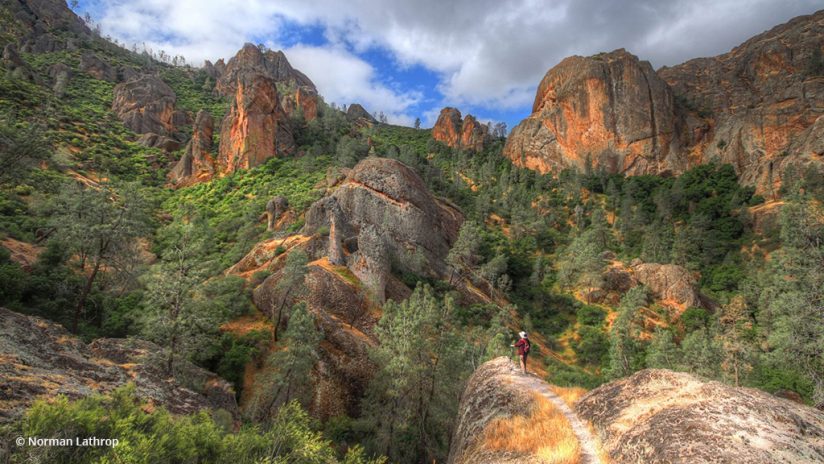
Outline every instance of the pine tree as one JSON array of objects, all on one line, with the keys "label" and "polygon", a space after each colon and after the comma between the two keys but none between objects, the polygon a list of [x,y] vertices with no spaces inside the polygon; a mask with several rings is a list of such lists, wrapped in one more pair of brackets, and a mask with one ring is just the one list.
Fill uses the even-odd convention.
[{"label": "pine tree", "polygon": [[277,342],[279,328],[287,316],[288,309],[291,308],[293,303],[305,293],[305,278],[307,271],[308,256],[301,250],[296,250],[289,253],[279,279],[270,294],[270,315],[273,327],[272,332],[273,341]]},{"label": "pine tree", "polygon": [[647,304],[648,290],[643,286],[638,286],[629,290],[622,298],[618,310],[618,316],[614,321],[610,335],[609,364],[608,374],[610,378],[620,378],[631,374],[641,367],[641,362],[639,349],[636,339],[638,329],[633,322],[638,310]]},{"label": "pine tree", "polygon": [[724,358],[722,368],[727,375],[731,375],[735,386],[740,386],[747,373],[752,370],[752,361],[754,349],[747,335],[752,332],[752,322],[748,316],[746,301],[742,296],[737,296],[721,308],[719,320],[721,330],[720,335]]},{"label": "pine tree", "polygon": [[253,408],[258,419],[271,417],[280,405],[286,404],[294,400],[306,407],[312,399],[313,385],[312,370],[318,359],[318,347],[323,335],[315,328],[315,319],[304,303],[298,303],[292,309],[288,324],[282,342],[283,347],[270,355],[266,361],[268,374],[257,389],[256,408]]},{"label": "pine tree", "polygon": [[646,356],[646,367],[651,368],[675,369],[678,364],[680,357],[680,353],[678,348],[674,341],[672,330],[657,328],[654,334],[651,342],[647,349]]}]

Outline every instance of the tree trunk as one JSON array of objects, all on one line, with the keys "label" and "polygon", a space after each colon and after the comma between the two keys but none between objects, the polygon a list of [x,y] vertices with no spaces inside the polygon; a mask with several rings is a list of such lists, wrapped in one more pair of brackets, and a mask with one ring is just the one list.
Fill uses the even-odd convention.
[{"label": "tree trunk", "polygon": [[77,333],[78,329],[78,324],[80,316],[84,310],[88,296],[90,293],[97,275],[101,266],[101,260],[98,258],[95,263],[94,267],[86,282],[82,291],[75,309],[72,325],[72,332]]}]

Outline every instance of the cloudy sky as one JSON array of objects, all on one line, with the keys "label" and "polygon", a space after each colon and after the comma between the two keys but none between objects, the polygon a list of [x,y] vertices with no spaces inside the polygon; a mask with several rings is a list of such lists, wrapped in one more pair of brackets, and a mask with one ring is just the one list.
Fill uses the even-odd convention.
[{"label": "cloudy sky", "polygon": [[79,0],[76,10],[81,16],[88,12],[106,34],[125,42],[185,56],[192,65],[223,57],[228,60],[245,42],[263,43],[271,48],[284,50],[291,63],[310,77],[328,102],[360,102],[371,112],[384,111],[393,123],[410,124],[419,116],[427,127],[433,123],[442,106],[455,106],[484,120],[504,121],[511,127],[529,113],[535,90],[545,72],[567,55],[587,55],[623,47],[657,67],[675,64],[691,58],[720,54],[758,33],[798,15],[808,14],[824,7],[823,0],[325,0]]}]

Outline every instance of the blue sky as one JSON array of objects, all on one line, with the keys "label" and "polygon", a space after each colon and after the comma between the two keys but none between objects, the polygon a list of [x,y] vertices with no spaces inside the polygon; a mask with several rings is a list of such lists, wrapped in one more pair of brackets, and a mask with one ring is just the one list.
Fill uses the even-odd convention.
[{"label": "blue sky", "polygon": [[229,59],[245,42],[262,43],[274,49],[283,49],[293,66],[310,76],[326,100],[340,104],[358,102],[374,113],[382,110],[392,122],[409,125],[419,116],[425,127],[433,124],[442,106],[454,106],[485,121],[504,121],[511,128],[530,113],[535,89],[547,70],[571,54],[588,55],[622,47],[657,66],[677,64],[691,58],[721,54],[752,36],[794,17],[824,7],[820,0],[610,0],[415,0],[136,0],[79,0],[76,10],[81,16],[88,12],[106,34],[128,45],[133,43],[187,58],[195,66],[206,60]]}]

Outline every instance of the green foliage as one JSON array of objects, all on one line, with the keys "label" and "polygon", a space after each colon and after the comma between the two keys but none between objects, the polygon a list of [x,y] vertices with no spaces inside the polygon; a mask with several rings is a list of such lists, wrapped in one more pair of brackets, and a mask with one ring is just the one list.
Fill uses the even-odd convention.
[{"label": "green foliage", "polygon": [[602,329],[585,325],[579,328],[578,333],[580,338],[574,345],[574,349],[578,360],[586,364],[598,366],[602,363],[609,351],[610,345],[609,339]]},{"label": "green foliage", "polygon": [[681,314],[681,322],[687,334],[699,329],[704,329],[709,326],[710,316],[706,309],[699,307],[690,307]]},{"label": "green foliage", "polygon": [[435,297],[429,287],[418,286],[408,300],[398,303],[391,301],[386,304],[383,315],[375,331],[380,344],[370,353],[379,369],[370,384],[363,406],[365,420],[371,426],[369,443],[372,449],[400,462],[445,460],[457,410],[457,401],[470,368],[466,343],[460,336],[453,319],[454,302],[448,297],[441,301]]},{"label": "green foliage", "polygon": [[577,310],[577,320],[579,324],[584,326],[601,327],[606,316],[606,312],[598,306],[589,305],[585,305]]},{"label": "green foliage", "polygon": [[295,402],[282,407],[269,426],[264,428],[246,426],[233,434],[220,425],[217,412],[213,417],[205,412],[187,416],[174,416],[160,407],[150,413],[136,396],[134,385],[117,389],[105,396],[94,396],[74,401],[61,396],[50,401],[40,400],[34,403],[20,423],[15,425],[12,434],[31,437],[56,438],[96,437],[100,439],[118,439],[117,447],[85,447],[69,446],[19,447],[13,450],[10,462],[57,462],[69,464],[113,463],[154,464],[193,462],[225,463],[250,462],[262,463],[375,464],[385,462],[381,460],[369,460],[360,448],[355,447],[340,461],[331,443],[311,428],[309,415]]},{"label": "green foliage", "polygon": [[642,286],[638,286],[629,290],[622,298],[618,309],[619,313],[613,324],[612,331],[610,335],[609,362],[609,374],[611,378],[617,378],[627,376],[643,367],[643,354],[637,338],[639,328],[634,321],[638,310],[647,304],[648,290]]}]

